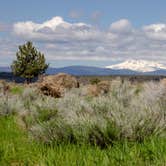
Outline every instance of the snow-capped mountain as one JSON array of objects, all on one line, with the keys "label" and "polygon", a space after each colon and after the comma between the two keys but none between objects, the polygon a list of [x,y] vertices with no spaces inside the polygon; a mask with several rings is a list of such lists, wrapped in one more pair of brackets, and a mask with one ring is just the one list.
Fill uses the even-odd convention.
[{"label": "snow-capped mountain", "polygon": [[156,62],[152,61],[140,60],[129,60],[125,61],[121,63],[109,66],[106,66],[106,68],[111,69],[117,70],[121,70],[126,69],[139,72],[151,72],[159,70],[166,70],[166,65]]}]

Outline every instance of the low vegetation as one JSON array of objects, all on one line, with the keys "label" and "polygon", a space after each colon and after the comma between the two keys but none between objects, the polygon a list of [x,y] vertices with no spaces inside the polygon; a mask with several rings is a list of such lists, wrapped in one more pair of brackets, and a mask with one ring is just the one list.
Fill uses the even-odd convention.
[{"label": "low vegetation", "polygon": [[4,93],[3,85],[1,89],[0,108],[0,165],[9,165],[13,163],[21,163],[29,165],[106,165],[162,165],[166,164],[166,101],[166,85],[162,82],[133,83],[126,81],[114,80],[110,82],[108,91],[97,96],[93,96],[89,95],[87,86],[83,86],[66,91],[64,96],[60,98],[55,98],[43,95],[38,89],[32,86],[11,85],[8,91]]}]

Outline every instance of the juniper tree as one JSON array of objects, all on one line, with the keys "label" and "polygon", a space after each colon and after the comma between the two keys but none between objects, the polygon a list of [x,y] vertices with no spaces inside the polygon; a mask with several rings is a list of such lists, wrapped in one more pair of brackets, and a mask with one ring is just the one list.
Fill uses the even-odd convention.
[{"label": "juniper tree", "polygon": [[48,64],[46,64],[46,60],[45,59],[44,54],[43,54],[36,49],[33,45],[33,43],[28,41],[26,44],[19,46],[19,50],[16,54],[16,60],[14,60],[11,66],[13,74],[17,76],[19,76],[26,79],[27,83],[30,83],[33,78],[38,76],[41,74],[45,73],[45,71],[48,67]]}]

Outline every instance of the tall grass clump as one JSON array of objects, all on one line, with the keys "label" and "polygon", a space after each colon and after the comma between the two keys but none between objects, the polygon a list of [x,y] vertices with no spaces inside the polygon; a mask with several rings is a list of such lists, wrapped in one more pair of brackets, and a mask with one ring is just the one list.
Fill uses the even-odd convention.
[{"label": "tall grass clump", "polygon": [[[141,89],[136,93],[137,89],[138,89],[137,85],[134,85],[129,82],[125,81],[124,83],[118,82],[120,83],[112,83],[110,92],[106,95],[95,97],[85,96],[83,90],[85,89],[74,89],[66,93],[64,97],[60,99],[56,100],[56,106],[54,108],[55,114],[51,115],[51,118],[35,124],[31,126],[30,130],[32,135],[36,138],[47,143],[58,143],[62,142],[85,143],[95,144],[103,146],[106,146],[113,143],[115,141],[120,141],[124,140],[137,141],[141,142],[144,140],[153,136],[160,136],[165,137],[166,127],[166,119],[165,102],[163,102],[165,94],[165,87],[158,83],[152,83],[152,82],[142,85]],[[153,93],[153,96],[149,95]]]},{"label": "tall grass clump", "polygon": [[13,114],[17,116],[20,122],[26,129],[31,137],[42,142],[49,144],[67,142],[65,143],[90,144],[106,146],[116,141],[128,140],[131,141],[137,141],[141,142],[146,139],[154,136],[161,137],[166,137],[166,104],[165,100],[166,94],[166,87],[161,83],[156,83],[152,82],[146,83],[140,85],[131,83],[127,81],[122,82],[116,80],[111,82],[109,93],[95,97],[88,96],[85,92],[87,88],[83,87],[77,89],[73,89],[67,92],[64,97],[57,99],[47,96],[42,95],[36,88],[25,87],[22,91],[22,93],[13,94],[10,92],[1,96],[0,101],[0,115],[9,115]]},{"label": "tall grass clump", "polygon": [[164,165],[166,162],[166,147],[165,140],[160,138],[154,138],[149,141],[145,141],[142,143],[124,141],[123,143],[117,142],[112,146],[102,149],[98,146],[90,146],[85,144],[80,146],[81,145],[69,144],[61,144],[57,146],[48,146],[39,142],[33,141],[29,139],[26,131],[21,129],[16,123],[14,116],[10,116],[6,117],[0,117],[0,132],[1,130],[0,139],[0,165],[4,166],[13,165],[25,165],[32,166],[36,165],[45,166],[45,165],[50,166],[63,166],[94,165],[98,166],[105,165],[122,165],[126,166],[131,165],[150,165],[154,166],[159,165]]},{"label": "tall grass clump", "polygon": [[13,91],[11,91],[5,94],[6,95],[3,94],[0,99],[0,115],[2,115],[7,116],[12,114],[16,115],[22,119],[26,125],[30,125],[29,124],[26,120],[30,122],[30,121],[35,123],[37,122],[37,118],[41,119],[45,117],[46,118],[48,118],[47,115],[51,117],[50,112],[55,112],[52,110],[56,109],[55,104],[56,104],[55,99],[50,97],[44,96],[39,92],[37,88],[24,87],[26,88],[22,89],[22,93],[17,93],[13,94]]},{"label": "tall grass clump", "polygon": [[166,98],[166,88],[164,84],[151,82],[138,84],[133,84],[127,81],[114,80],[110,84],[110,92],[96,97],[89,96],[85,85],[77,90],[76,88],[66,92],[63,98],[56,99],[52,97],[43,95],[34,87],[24,86],[20,92],[17,88],[14,94],[11,89],[5,93],[2,88],[0,100],[0,165],[78,165],[165,165],[166,161]]}]

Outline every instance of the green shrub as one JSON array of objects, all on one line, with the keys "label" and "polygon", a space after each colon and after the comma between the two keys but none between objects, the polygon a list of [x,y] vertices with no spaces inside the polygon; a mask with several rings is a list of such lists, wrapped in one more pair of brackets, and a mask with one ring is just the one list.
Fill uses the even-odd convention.
[{"label": "green shrub", "polygon": [[165,110],[163,106],[158,100],[158,94],[160,97],[161,94],[156,93],[156,98],[147,96],[146,90],[141,92],[140,91],[141,95],[135,93],[135,88],[129,82],[125,82],[122,84],[116,85],[113,90],[106,96],[101,96],[92,98],[88,101],[86,97],[79,95],[82,93],[74,91],[70,91],[62,98],[57,100],[56,108],[57,110],[57,114],[52,116],[51,121],[46,121],[41,124],[37,123],[34,129],[32,125],[31,135],[35,134],[35,138],[44,138],[43,141],[48,140],[45,142],[67,142],[67,141],[71,142],[97,144],[101,146],[106,146],[110,144],[114,141],[127,139],[133,141],[141,141],[154,135],[159,136],[164,134],[166,129],[164,116]]},{"label": "green shrub", "polygon": [[93,84],[98,84],[101,80],[98,78],[93,78],[90,80],[90,84],[95,85]]},{"label": "green shrub", "polygon": [[21,130],[16,124],[16,120],[13,115],[6,117],[0,117],[0,132],[1,130],[0,139],[0,165],[4,166],[13,165],[25,165],[32,166],[36,165],[45,166],[45,165],[50,166],[70,166],[85,165],[89,166],[93,165],[97,166],[118,165],[128,166],[133,165],[147,165],[156,166],[165,165],[166,161],[166,139],[159,138],[153,137],[149,140],[145,140],[141,143],[124,141],[114,142],[112,146],[102,149],[98,146],[90,146],[86,144],[78,145],[80,144],[60,144],[55,146],[52,144],[47,146],[47,145],[32,141],[28,136],[25,130]]},{"label": "green shrub", "polygon": [[25,124],[30,134],[33,138],[41,141],[42,142],[52,144],[52,143],[71,142],[79,144],[85,143],[88,144],[99,145],[103,147],[108,145],[115,141],[129,140],[142,142],[144,140],[153,136],[164,137],[166,136],[166,121],[165,117],[166,111],[166,105],[164,101],[165,90],[163,86],[157,83],[147,83],[142,85],[142,89],[137,95],[135,91],[138,87],[126,81],[124,83],[112,81],[111,85],[111,89],[107,95],[89,98],[83,94],[84,88],[77,89],[73,89],[67,92],[63,98],[57,99],[51,98],[53,97],[44,96],[34,88],[24,88],[22,95],[12,96],[7,96],[5,95],[0,98],[0,115],[9,115],[15,113],[22,117]]},{"label": "green shrub", "polygon": [[10,91],[12,94],[20,94],[18,95],[22,94],[24,89],[23,86],[15,86],[11,88]]}]

